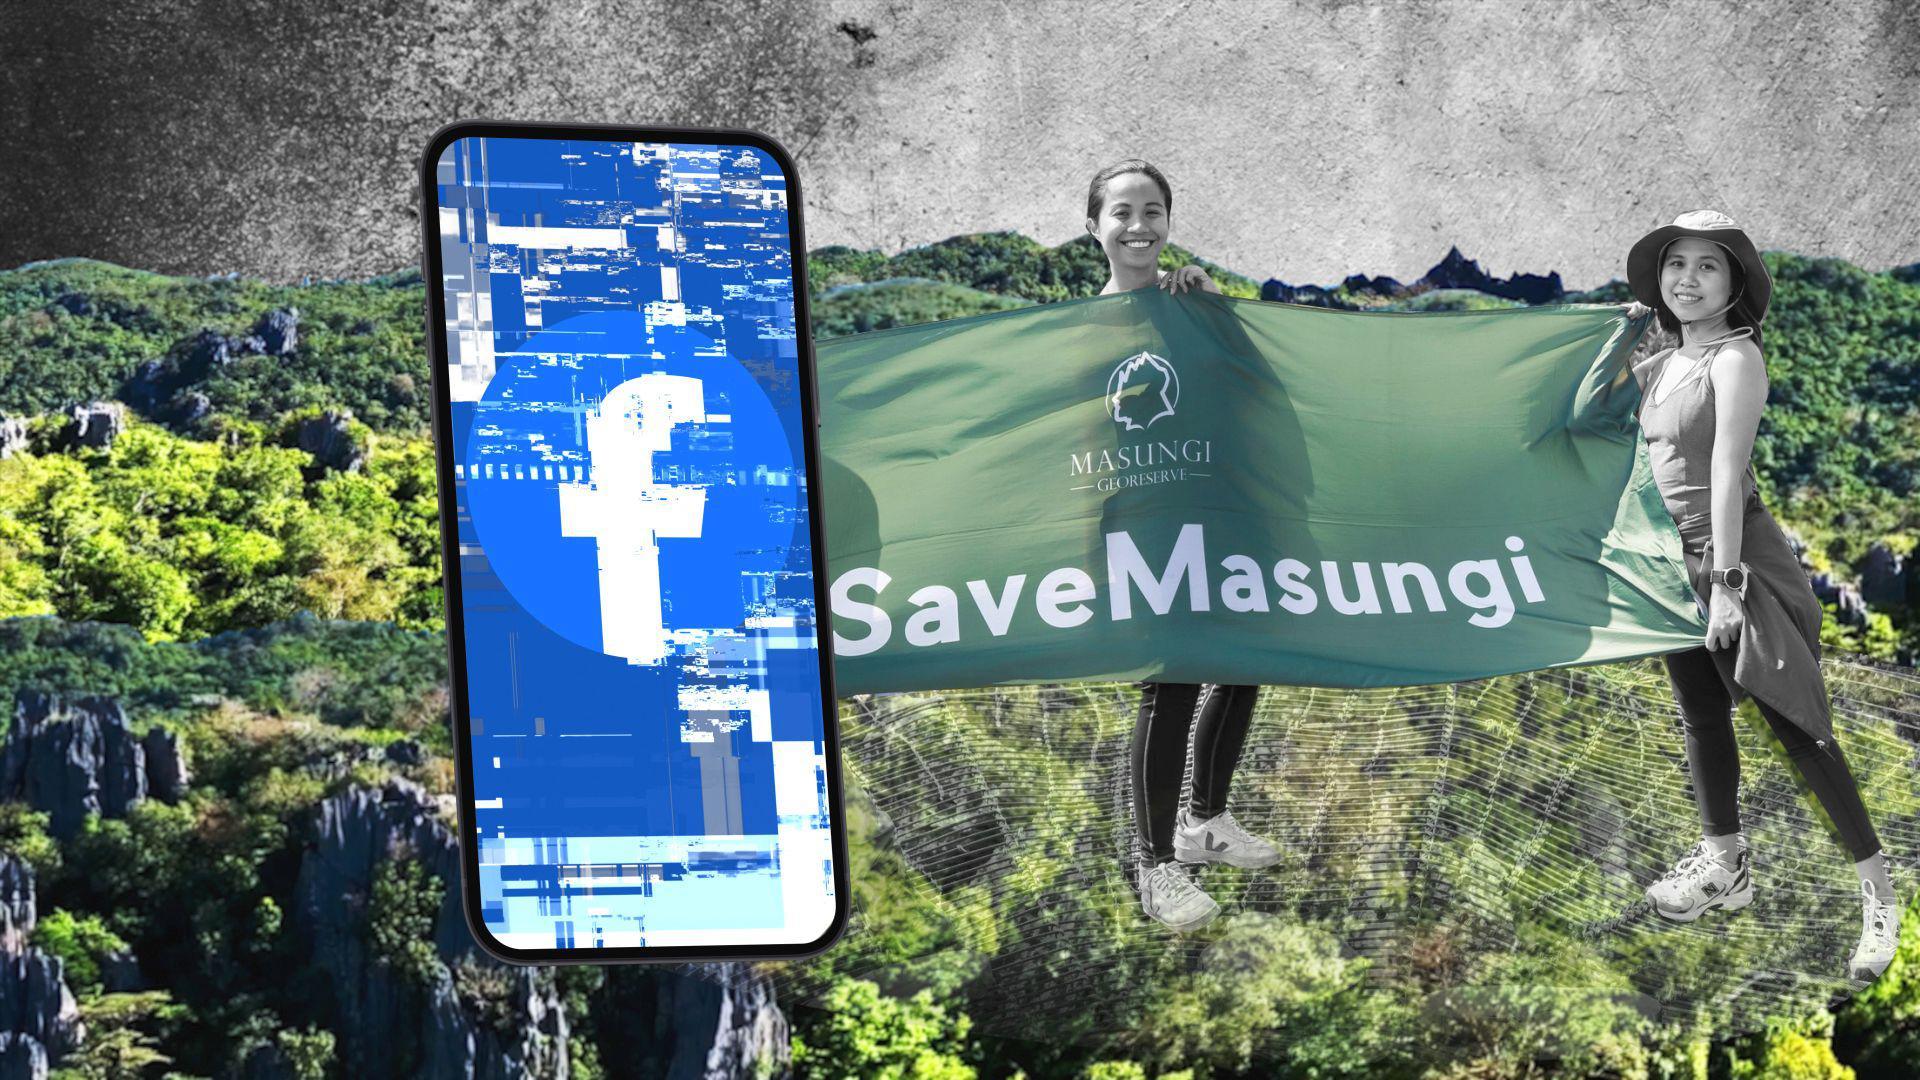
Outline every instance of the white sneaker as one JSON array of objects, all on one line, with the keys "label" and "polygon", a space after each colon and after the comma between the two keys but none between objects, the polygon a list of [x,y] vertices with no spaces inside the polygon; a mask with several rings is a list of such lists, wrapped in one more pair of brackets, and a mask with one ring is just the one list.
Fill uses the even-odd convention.
[{"label": "white sneaker", "polygon": [[1138,873],[1143,912],[1176,931],[1190,931],[1206,924],[1219,913],[1219,905],[1201,889],[1174,862],[1153,866],[1140,866]]},{"label": "white sneaker", "polygon": [[1680,922],[1690,922],[1713,910],[1736,911],[1752,903],[1754,890],[1749,869],[1749,854],[1744,848],[1739,850],[1736,865],[1729,869],[1703,840],[1671,870],[1646,889],[1646,895],[1655,912],[1663,918]]},{"label": "white sneaker", "polygon": [[1281,852],[1272,842],[1248,832],[1236,822],[1229,811],[1203,821],[1192,820],[1188,809],[1183,808],[1177,818],[1173,841],[1176,860],[1189,863],[1222,863],[1247,868],[1260,868],[1274,865],[1281,860]]},{"label": "white sneaker", "polygon": [[1873,981],[1890,965],[1897,949],[1899,940],[1900,912],[1895,896],[1879,897],[1871,882],[1862,880],[1860,884],[1863,906],[1862,930],[1859,942],[1849,962],[1849,978],[1859,981]]}]

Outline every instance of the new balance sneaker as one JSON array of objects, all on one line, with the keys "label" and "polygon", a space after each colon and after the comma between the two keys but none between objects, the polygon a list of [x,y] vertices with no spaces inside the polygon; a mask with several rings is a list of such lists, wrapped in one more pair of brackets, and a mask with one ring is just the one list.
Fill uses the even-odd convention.
[{"label": "new balance sneaker", "polygon": [[1864,880],[1860,883],[1863,906],[1862,928],[1860,940],[1849,962],[1849,978],[1859,981],[1873,981],[1890,965],[1898,945],[1900,913],[1895,896],[1878,896],[1873,883]]},{"label": "new balance sneaker", "polygon": [[1173,930],[1183,932],[1199,928],[1213,919],[1219,913],[1219,905],[1193,882],[1176,863],[1166,863],[1155,866],[1141,866],[1138,871],[1142,907],[1145,913]]},{"label": "new balance sneaker", "polygon": [[1731,868],[1717,858],[1703,840],[1645,892],[1655,912],[1663,918],[1680,922],[1690,922],[1713,910],[1735,911],[1750,904],[1753,898],[1753,886],[1749,869],[1749,854],[1744,848],[1739,850],[1736,864]]},{"label": "new balance sneaker", "polygon": [[1173,839],[1175,857],[1183,863],[1222,863],[1247,868],[1270,867],[1281,860],[1281,852],[1273,843],[1248,832],[1235,821],[1229,811],[1203,821],[1193,819],[1188,809],[1182,808],[1177,819]]}]

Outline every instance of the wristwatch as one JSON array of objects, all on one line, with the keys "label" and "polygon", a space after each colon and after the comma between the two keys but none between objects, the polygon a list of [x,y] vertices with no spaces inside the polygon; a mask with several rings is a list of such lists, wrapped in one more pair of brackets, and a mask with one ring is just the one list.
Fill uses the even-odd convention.
[{"label": "wristwatch", "polygon": [[1710,574],[1710,582],[1715,585],[1723,585],[1743,600],[1748,577],[1746,568],[1744,563],[1738,566],[1724,569],[1713,569]]}]

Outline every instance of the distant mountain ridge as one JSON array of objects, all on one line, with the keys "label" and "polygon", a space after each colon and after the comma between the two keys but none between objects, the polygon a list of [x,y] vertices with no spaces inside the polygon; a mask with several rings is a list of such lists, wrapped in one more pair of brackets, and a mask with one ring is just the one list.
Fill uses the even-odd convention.
[{"label": "distant mountain ridge", "polygon": [[1519,273],[1507,278],[1495,278],[1485,272],[1476,261],[1465,257],[1456,246],[1451,247],[1444,258],[1413,284],[1403,284],[1391,277],[1354,274],[1332,289],[1311,285],[1294,286],[1272,277],[1261,286],[1260,297],[1265,300],[1351,309],[1363,306],[1347,298],[1362,296],[1383,300],[1403,299],[1438,290],[1468,290],[1529,305],[1560,303],[1568,296],[1557,270],[1544,275]]},{"label": "distant mountain ridge", "polygon": [[[1051,248],[1014,231],[963,235],[891,256],[843,247],[820,248],[809,255],[809,276],[816,299],[848,285],[912,279],[962,286],[981,292],[1042,302],[1094,295],[1106,282],[1109,266],[1091,237],[1078,237]],[[1260,283],[1171,244],[1164,249],[1160,265],[1167,269],[1196,262],[1206,268],[1227,295],[1355,310],[1440,290],[1467,290],[1523,304],[1559,303],[1570,297],[1557,270],[1544,274],[1521,273],[1496,279],[1454,247],[1420,279],[1406,285],[1391,277],[1352,274],[1337,285],[1291,284],[1274,276]],[[1613,283],[1581,295],[1612,295]]]}]

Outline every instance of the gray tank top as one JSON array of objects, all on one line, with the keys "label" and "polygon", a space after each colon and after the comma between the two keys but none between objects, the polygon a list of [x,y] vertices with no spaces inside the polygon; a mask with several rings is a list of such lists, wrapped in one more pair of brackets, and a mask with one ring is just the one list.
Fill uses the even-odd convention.
[{"label": "gray tank top", "polygon": [[[1671,349],[1650,359],[1638,368],[1642,392],[1639,421],[1648,445],[1649,464],[1658,489],[1681,534],[1689,542],[1711,535],[1711,468],[1716,429],[1712,382],[1707,373],[1724,342],[1713,346],[1678,385],[1662,388],[1661,380],[1676,351]],[[1743,506],[1756,499],[1756,483],[1750,462],[1743,479]],[[1656,403],[1654,395],[1664,389],[1665,396]]]}]

